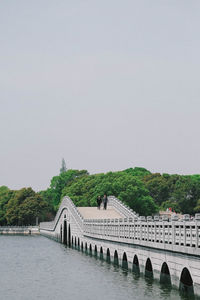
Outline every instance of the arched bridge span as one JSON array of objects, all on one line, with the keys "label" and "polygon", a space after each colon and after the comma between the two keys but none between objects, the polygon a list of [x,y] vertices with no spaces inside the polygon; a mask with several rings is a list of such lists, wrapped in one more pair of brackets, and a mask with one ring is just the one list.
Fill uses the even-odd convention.
[{"label": "arched bridge span", "polygon": [[[163,282],[177,286],[183,291],[195,293],[200,295],[200,219],[198,214],[192,222],[186,214],[181,221],[175,218],[170,221],[162,220],[158,218],[146,217],[138,217],[136,213],[123,204],[116,197],[110,196],[108,203],[107,219],[102,218],[103,210],[99,219],[95,219],[90,216],[86,219],[83,215],[83,211],[75,206],[69,197],[64,197],[55,218],[53,222],[44,222],[40,224],[40,230],[41,234],[61,242],[69,246],[75,247],[90,254],[113,263],[121,266],[125,269],[130,269],[138,274],[142,273],[154,279],[155,278]],[[113,214],[108,215],[109,209],[116,212],[120,217],[118,218],[112,218]]]}]

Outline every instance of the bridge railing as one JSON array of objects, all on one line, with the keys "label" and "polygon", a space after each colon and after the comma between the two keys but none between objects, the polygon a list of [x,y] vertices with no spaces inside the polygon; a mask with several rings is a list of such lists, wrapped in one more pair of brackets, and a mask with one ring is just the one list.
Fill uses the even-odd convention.
[{"label": "bridge railing", "polygon": [[79,226],[82,231],[83,229],[83,222],[84,220],[82,216],[73,202],[70,198],[66,196],[66,197],[63,198],[66,199],[68,204],[68,208],[71,210],[71,214],[72,213],[75,220]]},{"label": "bridge railing", "polygon": [[133,218],[137,216],[137,215],[131,208],[127,206],[123,203],[117,198],[114,196],[109,196],[108,199],[108,206],[111,206],[115,208],[121,215],[125,217],[130,218],[132,217]]},{"label": "bridge railing", "polygon": [[39,226],[0,226],[0,234],[39,234]]},{"label": "bridge railing", "polygon": [[187,252],[193,254],[193,249],[198,249],[198,253],[200,254],[200,221],[198,218],[194,220],[190,221],[186,220],[180,221],[155,221],[151,219],[147,220],[134,220],[134,218],[127,218],[123,219],[115,219],[93,220],[90,219],[84,220],[84,234],[93,237],[103,239],[114,240],[112,241],[131,243],[143,245],[145,246],[150,245],[154,247],[159,248],[159,244],[163,248],[174,248],[174,246],[179,246],[182,248],[182,252]]},{"label": "bridge railing", "polygon": [[[69,197],[65,196],[62,201],[60,205],[56,215],[53,221],[49,222],[41,222],[40,224],[40,228],[42,229],[54,231],[59,220],[63,210],[66,208],[70,210],[75,220],[79,226],[82,231],[83,227],[83,220],[84,220],[82,216],[73,202]],[[127,206],[120,201],[120,200],[113,196],[109,196],[108,199],[108,206],[111,206],[115,208],[122,216],[132,218],[137,216],[135,212]]]},{"label": "bridge railing", "polygon": [[32,225],[28,226],[30,225],[22,226],[15,225],[11,225],[9,226],[0,226],[0,229],[16,229],[14,228],[18,229],[17,228],[21,229],[26,228],[24,229],[31,228],[29,229],[34,228],[32,229],[36,228],[36,229],[40,227],[36,225]]},{"label": "bridge railing", "polygon": [[63,210],[68,209],[71,213],[73,215],[74,219],[80,228],[80,230],[83,230],[83,218],[81,214],[79,212],[77,208],[69,197],[65,196],[62,201],[60,205],[56,215],[53,221],[49,222],[41,222],[40,224],[40,228],[43,229],[47,230],[54,231],[59,220],[62,214]]}]

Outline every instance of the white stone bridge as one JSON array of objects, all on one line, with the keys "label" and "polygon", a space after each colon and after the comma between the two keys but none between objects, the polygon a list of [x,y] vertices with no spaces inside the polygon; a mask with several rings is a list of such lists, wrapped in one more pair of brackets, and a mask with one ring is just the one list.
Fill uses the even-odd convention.
[{"label": "white stone bridge", "polygon": [[40,223],[40,233],[65,244],[87,252],[90,254],[118,265],[138,273],[142,273],[147,276],[157,279],[161,282],[166,282],[181,289],[184,292],[194,293],[200,296],[200,215],[196,215],[193,221],[186,214],[182,220],[178,220],[176,216],[170,221],[164,219],[160,220],[159,217],[140,217],[134,212],[115,197],[111,196],[108,199],[108,205],[107,210],[99,209],[95,207],[76,207],[69,197],[64,197],[58,211],[54,221]]}]

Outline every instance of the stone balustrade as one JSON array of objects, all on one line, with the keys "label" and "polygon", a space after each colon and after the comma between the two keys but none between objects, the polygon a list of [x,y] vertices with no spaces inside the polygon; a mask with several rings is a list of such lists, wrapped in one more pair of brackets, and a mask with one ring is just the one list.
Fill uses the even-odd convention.
[{"label": "stone balustrade", "polygon": [[137,244],[141,246],[162,249],[196,255],[200,255],[200,214],[195,214],[195,219],[191,220],[189,215],[184,215],[180,221],[175,214],[170,220],[164,216],[161,219],[158,215],[154,217],[150,216],[146,217],[142,216],[138,216],[135,212],[131,210],[118,199],[111,195],[108,199],[109,206],[114,207],[121,215],[126,216],[126,218],[116,219],[84,219],[74,204],[69,197],[64,197],[55,218],[53,222],[46,222],[40,223],[40,228],[43,230],[54,231],[62,215],[66,216],[64,210],[67,209],[71,214],[79,229],[82,233],[85,236],[93,238],[101,239],[130,244]]},{"label": "stone balustrade", "polygon": [[83,220],[84,235],[100,239],[115,241],[115,242],[132,243],[142,245],[146,247],[151,247],[186,253],[200,255],[200,223],[199,214],[196,213],[195,220],[189,220],[187,215],[184,216],[182,220],[171,219],[171,221],[159,220],[159,217],[154,219],[151,217],[128,218],[122,219],[115,219],[93,220],[94,219]]},{"label": "stone balustrade", "polygon": [[40,224],[40,228],[51,231],[54,231],[62,213],[65,209],[66,209],[70,210],[81,231],[82,231],[83,227],[83,218],[79,211],[78,212],[77,208],[69,197],[65,196],[62,201],[60,206],[55,217],[53,221],[49,222],[41,222]]},{"label": "stone balustrade", "polygon": [[121,213],[121,215],[131,218],[139,216],[133,211],[133,210],[123,203],[118,199],[117,198],[113,196],[109,196],[108,199],[108,206],[112,206],[113,207],[120,213]]}]

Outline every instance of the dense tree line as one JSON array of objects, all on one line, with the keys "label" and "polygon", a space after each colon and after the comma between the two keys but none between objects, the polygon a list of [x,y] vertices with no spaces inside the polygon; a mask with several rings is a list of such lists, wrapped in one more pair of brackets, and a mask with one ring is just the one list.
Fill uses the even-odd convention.
[{"label": "dense tree line", "polygon": [[35,224],[36,220],[36,216],[41,221],[48,218],[48,214],[51,209],[48,203],[39,193],[35,193],[31,188],[23,188],[16,191],[10,190],[4,186],[0,186],[0,225],[26,225]]},{"label": "dense tree line", "polygon": [[105,192],[108,195],[114,195],[132,208],[140,214],[146,215],[154,213],[158,210],[158,208],[150,194],[144,183],[141,179],[130,172],[123,171],[121,172],[110,172],[106,174],[100,174],[84,176],[80,178],[77,178],[63,189],[62,196],[67,195],[73,199],[74,203],[78,206],[96,206],[96,198],[98,194],[102,196]]},{"label": "dense tree line", "polygon": [[38,193],[34,192],[31,188],[23,188],[19,190],[11,190],[5,186],[0,186],[0,225],[23,225],[34,224],[37,216],[39,221],[52,219],[58,207],[63,196],[68,195],[74,202],[78,206],[96,206],[96,197],[105,193],[108,195],[113,195],[117,197],[141,215],[151,215],[156,213],[160,210],[166,210],[168,207],[177,212],[193,214],[200,211],[200,175],[171,175],[167,174],[153,173],[143,168],[130,168],[123,171],[115,172],[111,172],[91,175],[85,170],[67,170],[63,162],[60,174],[52,178],[49,188]]}]

